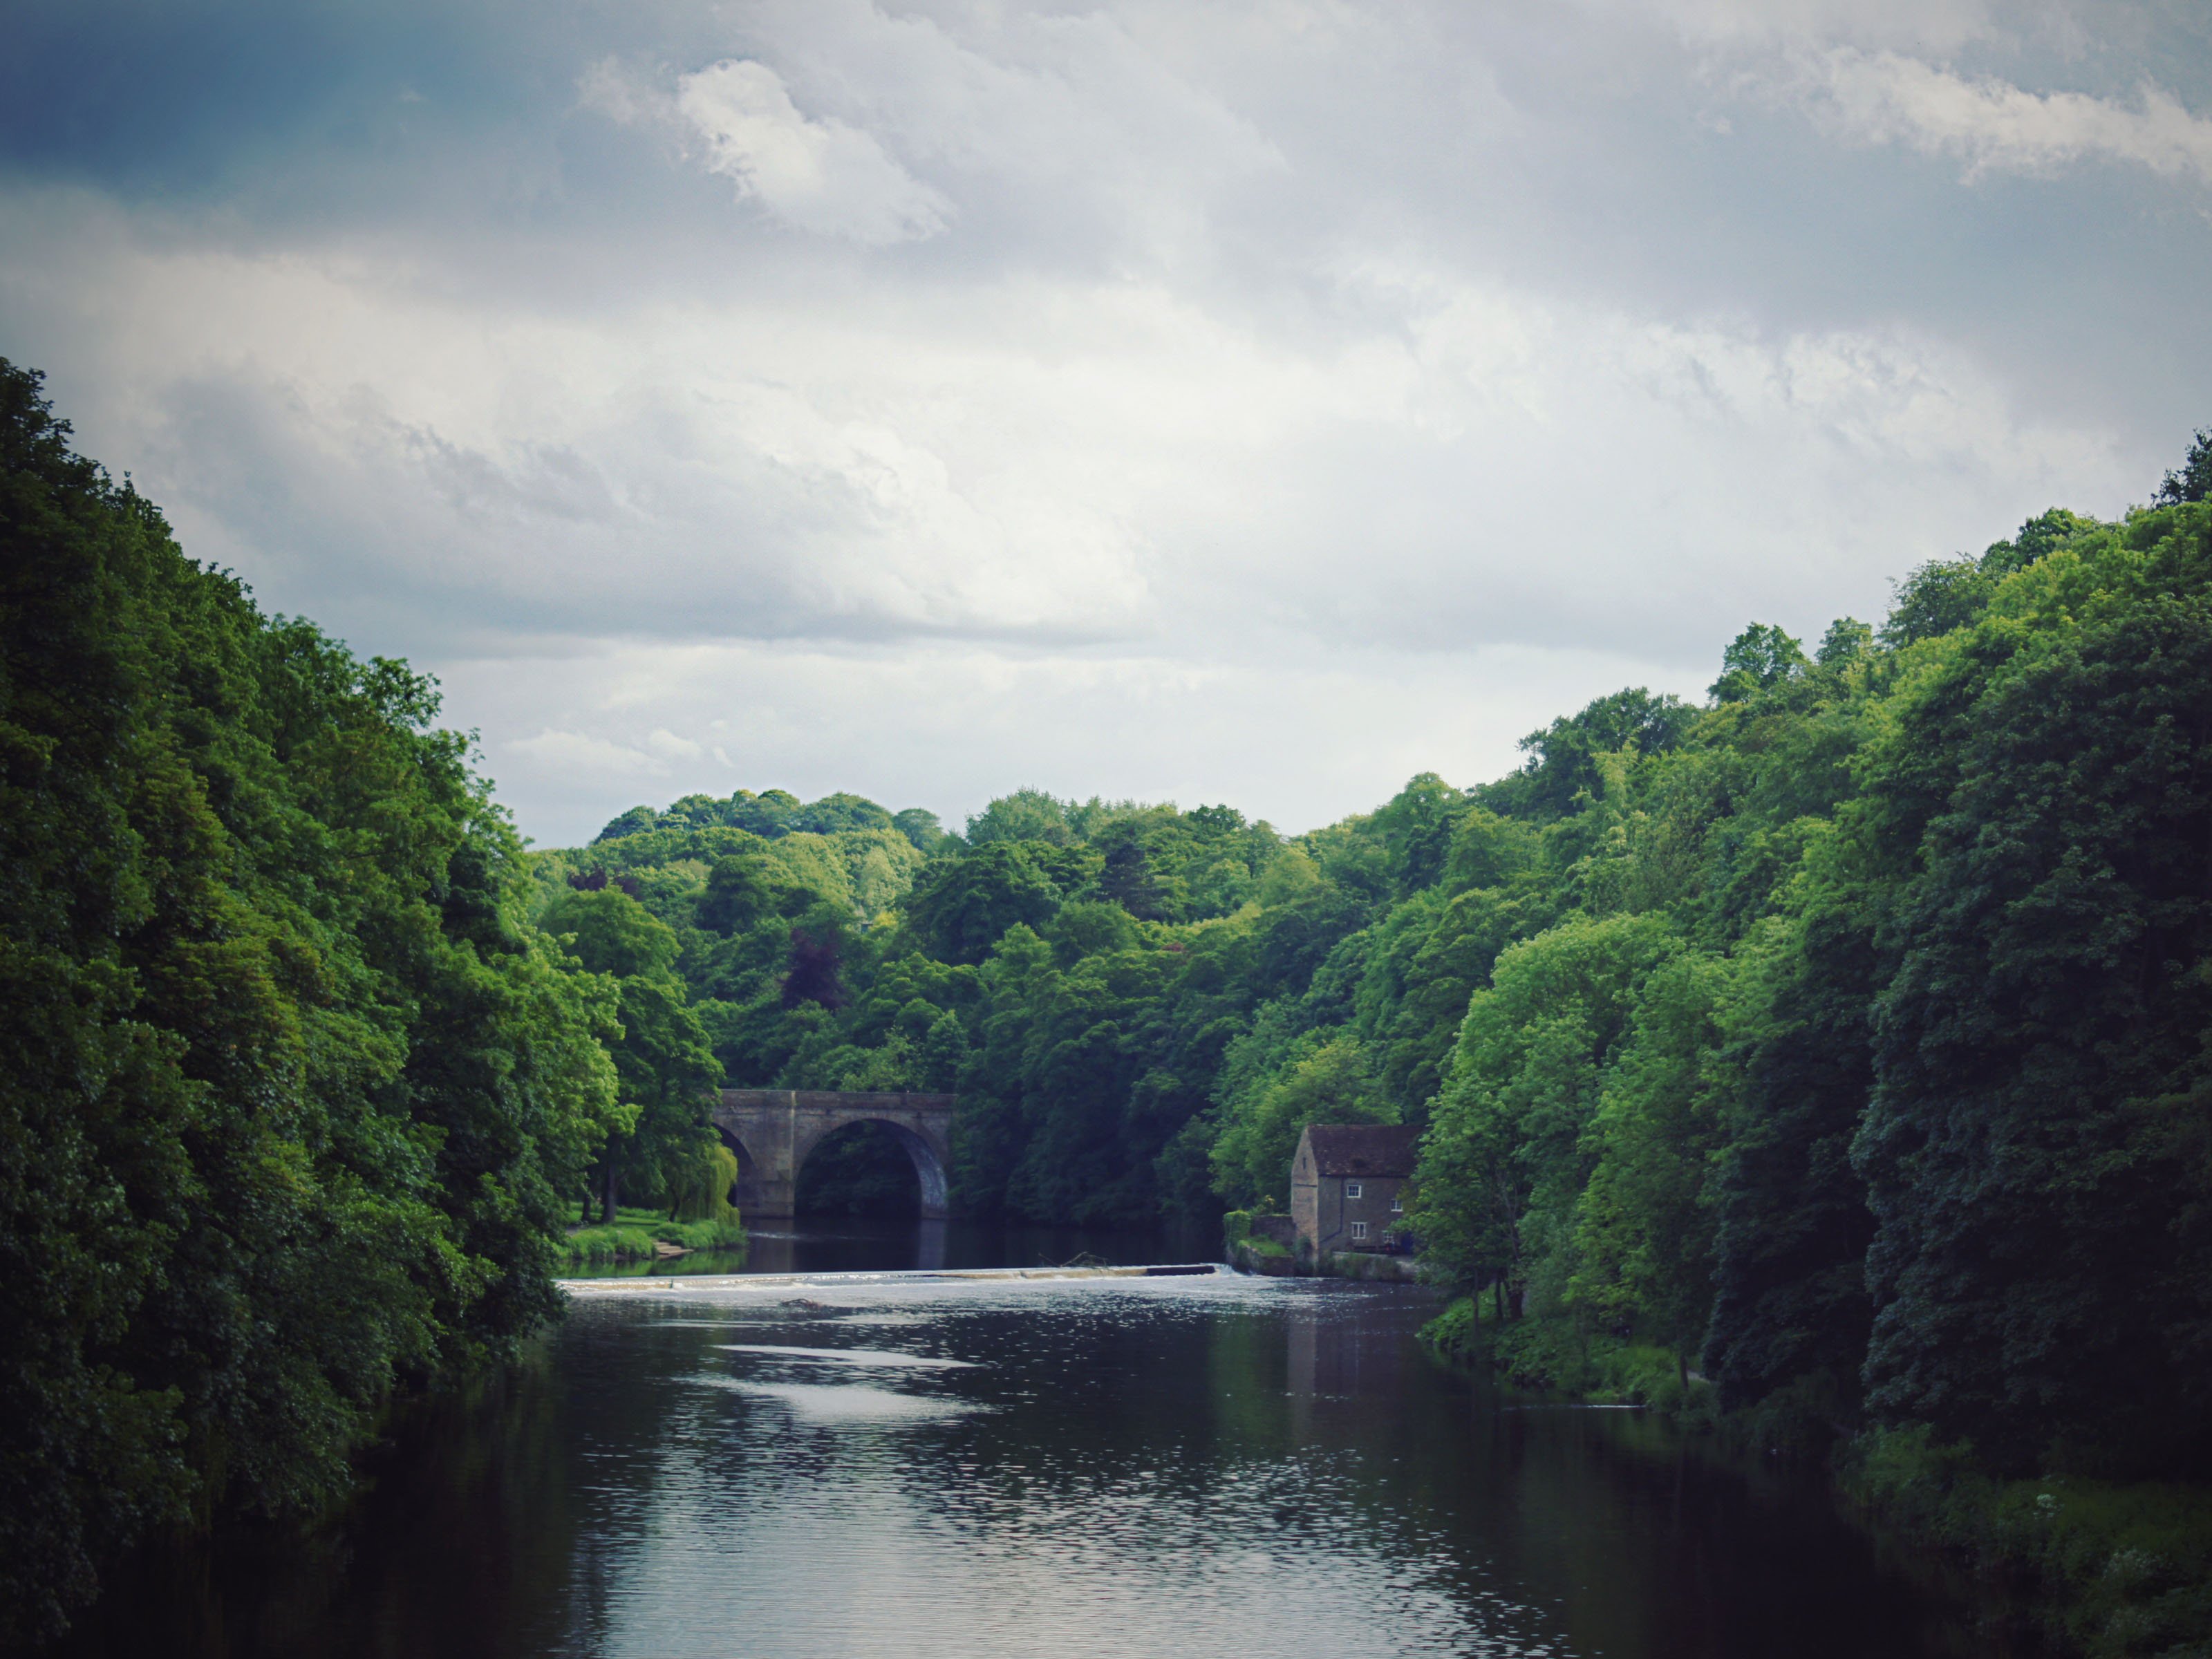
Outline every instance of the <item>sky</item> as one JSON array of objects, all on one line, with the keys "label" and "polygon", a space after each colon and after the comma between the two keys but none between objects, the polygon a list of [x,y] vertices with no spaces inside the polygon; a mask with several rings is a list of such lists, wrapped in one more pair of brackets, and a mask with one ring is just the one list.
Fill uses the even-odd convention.
[{"label": "sky", "polygon": [[1090,6],[817,0],[209,4],[14,0],[0,76],[0,356],[39,369],[82,448],[161,504],[189,555],[239,573],[264,605],[434,674],[525,835],[574,845],[627,805],[774,787],[964,816],[1012,788],[1234,806],[1294,832],[1373,807],[1422,770],[1468,785],[1510,770],[1520,736],[1623,684],[1701,698],[1729,639],[1754,619],[1814,640],[1838,615],[1879,620],[1895,580],[1924,560],[1979,549],[2053,504],[2110,518],[2147,499],[2212,413],[2212,9],[2197,0],[1565,0],[1543,7],[1418,0],[1104,0]]}]

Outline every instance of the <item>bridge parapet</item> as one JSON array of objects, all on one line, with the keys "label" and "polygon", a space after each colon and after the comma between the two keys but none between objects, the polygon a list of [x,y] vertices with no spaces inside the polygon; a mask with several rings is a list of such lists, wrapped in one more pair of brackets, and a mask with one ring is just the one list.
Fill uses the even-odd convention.
[{"label": "bridge parapet", "polygon": [[876,1121],[890,1127],[915,1164],[923,1218],[942,1218],[947,1212],[950,1131],[957,1097],[946,1093],[753,1090],[724,1090],[714,1115],[715,1125],[738,1156],[740,1175],[735,1198],[743,1218],[787,1218],[794,1212],[796,1181],[807,1157],[825,1137],[853,1123]]}]

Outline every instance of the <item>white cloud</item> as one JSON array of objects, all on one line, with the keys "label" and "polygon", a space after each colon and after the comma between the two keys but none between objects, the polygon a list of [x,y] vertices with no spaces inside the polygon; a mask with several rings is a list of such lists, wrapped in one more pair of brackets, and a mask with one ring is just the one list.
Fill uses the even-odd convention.
[{"label": "white cloud", "polygon": [[497,752],[520,757],[550,781],[586,777],[597,780],[668,776],[671,769],[665,760],[627,744],[589,734],[545,727],[532,737],[513,739],[497,746]]},{"label": "white cloud", "polygon": [[[1284,170],[1281,150],[1192,70],[1211,66],[1236,39],[1236,21],[1197,12],[1149,14],[1144,7],[1068,11],[1020,7],[970,9],[959,24],[911,11],[895,15],[865,0],[763,0],[750,14],[763,43],[772,42],[787,83],[872,131],[893,138],[903,155],[942,164],[969,184],[1003,191],[994,201],[1065,231],[1072,217],[1102,222],[1137,240],[1187,248],[1206,201],[1225,185]],[[1268,8],[1256,20],[1258,34],[1284,33],[1285,9]]]},{"label": "white cloud", "polygon": [[2000,172],[2045,175],[2085,160],[2135,164],[2162,175],[2212,185],[2212,119],[2193,114],[2170,94],[2147,80],[2140,85],[2131,104],[2070,91],[2035,93],[1996,77],[1972,77],[1899,53],[1839,48],[1802,62],[1777,89],[1803,102],[1819,119],[1850,139],[1868,143],[1902,143],[1923,153],[1963,157],[1968,179]]},{"label": "white cloud", "polygon": [[773,217],[795,228],[878,247],[942,234],[953,216],[953,205],[941,192],[915,178],[886,153],[874,135],[835,118],[811,118],[796,107],[781,76],[764,63],[732,58],[677,77],[672,92],[664,92],[609,59],[593,67],[581,83],[586,103],[625,125],[665,122],[679,127],[707,169],[732,180],[741,198],[755,201]]},{"label": "white cloud", "polygon": [[665,727],[657,727],[647,735],[645,742],[654,753],[673,762],[698,759],[705,752],[702,745],[696,741],[681,737]]}]

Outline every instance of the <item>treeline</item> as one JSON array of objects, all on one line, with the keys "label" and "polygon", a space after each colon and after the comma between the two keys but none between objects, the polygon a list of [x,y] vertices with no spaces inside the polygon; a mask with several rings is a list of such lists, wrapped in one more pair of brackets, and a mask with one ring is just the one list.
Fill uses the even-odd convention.
[{"label": "treeline", "polygon": [[[2203,1471],[2212,1311],[2212,509],[2177,478],[2171,504],[2106,526],[2054,512],[1977,557],[1927,565],[1906,581],[1880,633],[1839,622],[1809,659],[1771,629],[1738,639],[1708,707],[1661,744],[1592,756],[1592,775],[1572,811],[1528,813],[1547,848],[1529,888],[1559,909],[1548,927],[1501,951],[1470,1004],[1431,1112],[1416,1219],[1435,1257],[1492,1292],[1503,1313],[1656,1340],[1703,1367],[1732,1408],[1790,1393],[1813,1415],[1923,1424],[2007,1470],[2058,1459],[2084,1471]],[[1491,795],[1526,812],[1534,775]]]},{"label": "treeline", "polygon": [[154,505],[72,453],[33,374],[0,361],[0,1648],[52,1634],[94,1589],[96,1561],[136,1535],[237,1516],[311,1516],[349,1489],[349,1460],[394,1388],[429,1386],[501,1361],[561,1307],[551,1278],[562,1225],[611,1156],[649,1164],[650,1191],[696,1178],[716,1154],[700,1094],[718,1075],[659,938],[623,915],[564,945],[530,921],[534,888],[517,835],[469,768],[465,739],[434,727],[434,688],[396,661],[359,659],[306,622],[262,615],[236,580],[185,559]]},{"label": "treeline", "polygon": [[[963,1091],[955,1200],[968,1215],[1104,1224],[1154,1223],[1162,1212],[1161,1157],[1171,1140],[1206,1113],[1225,1049],[1271,988],[1301,986],[1365,909],[1321,876],[1311,857],[1229,809],[1065,802],[1028,789],[993,803],[957,836],[915,811],[894,815],[848,796],[805,807],[778,792],[624,812],[589,849],[537,855],[544,926],[565,930],[579,884],[597,884],[673,936],[676,967],[726,1077],[743,1085]],[[887,1139],[872,1170],[863,1155],[849,1176],[859,1190],[901,1194],[914,1180]],[[1187,1209],[1211,1205],[1202,1150],[1195,1167],[1168,1176]],[[902,878],[895,900],[872,910],[862,872],[881,861]]]}]

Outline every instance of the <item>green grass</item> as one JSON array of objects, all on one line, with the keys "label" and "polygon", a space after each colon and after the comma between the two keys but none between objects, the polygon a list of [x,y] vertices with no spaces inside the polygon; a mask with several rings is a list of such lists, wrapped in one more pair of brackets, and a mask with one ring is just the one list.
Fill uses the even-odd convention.
[{"label": "green grass", "polygon": [[660,1211],[620,1206],[614,1224],[593,1224],[575,1229],[566,1239],[566,1259],[574,1265],[645,1261],[654,1257],[657,1241],[691,1249],[732,1248],[745,1243],[745,1230],[736,1220],[688,1222],[671,1220]]},{"label": "green grass", "polygon": [[1245,1211],[1230,1211],[1224,1215],[1224,1241],[1232,1258],[1237,1249],[1240,1248],[1254,1255],[1284,1260],[1290,1260],[1294,1254],[1291,1249],[1274,1240],[1253,1231],[1254,1213]]}]

